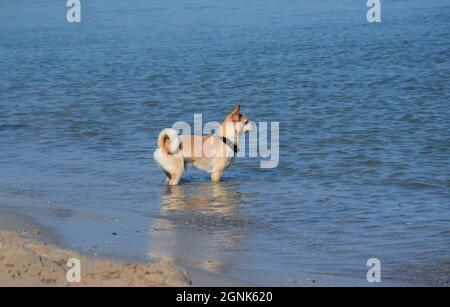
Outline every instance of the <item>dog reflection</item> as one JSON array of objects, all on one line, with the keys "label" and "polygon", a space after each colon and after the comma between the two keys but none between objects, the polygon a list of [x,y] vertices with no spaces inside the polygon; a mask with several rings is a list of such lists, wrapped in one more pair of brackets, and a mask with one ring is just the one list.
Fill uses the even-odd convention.
[{"label": "dog reflection", "polygon": [[222,182],[212,184],[208,183],[192,186],[187,185],[177,186],[167,186],[166,192],[161,197],[161,218],[156,218],[153,222],[153,228],[150,234],[150,249],[149,254],[153,257],[185,265],[203,269],[212,272],[222,272],[226,271],[234,254],[231,250],[236,250],[236,246],[245,236],[243,229],[235,224],[240,222],[238,216],[239,207],[243,202],[240,193],[228,187]]},{"label": "dog reflection", "polygon": [[241,202],[241,198],[239,192],[234,192],[226,188],[223,183],[209,184],[210,183],[198,185],[191,190],[183,186],[168,186],[167,189],[166,194],[161,197],[162,209],[167,212],[175,211],[180,212],[190,210],[195,210],[200,213],[206,215],[208,214],[224,216],[232,215],[234,213]]}]

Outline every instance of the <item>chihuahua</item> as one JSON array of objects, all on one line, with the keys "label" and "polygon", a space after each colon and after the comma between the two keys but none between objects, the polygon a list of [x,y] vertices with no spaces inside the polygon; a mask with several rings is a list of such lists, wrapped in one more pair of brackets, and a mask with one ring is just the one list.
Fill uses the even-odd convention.
[{"label": "chihuahua", "polygon": [[187,165],[189,165],[206,172],[211,173],[211,182],[219,182],[223,173],[230,165],[237,153],[240,139],[243,134],[253,129],[253,125],[246,116],[240,113],[240,105],[236,105],[232,112],[228,114],[223,122],[213,135],[202,136],[178,135],[176,130],[169,128],[163,129],[160,133],[158,139],[158,147],[154,153],[154,159],[156,163],[166,174],[166,183],[173,185],[177,185],[180,181]]}]

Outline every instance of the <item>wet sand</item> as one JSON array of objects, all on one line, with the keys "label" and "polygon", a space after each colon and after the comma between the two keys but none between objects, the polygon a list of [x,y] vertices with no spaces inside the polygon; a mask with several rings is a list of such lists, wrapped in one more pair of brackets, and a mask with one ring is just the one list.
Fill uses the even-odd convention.
[{"label": "wet sand", "polygon": [[[84,255],[74,251],[62,248],[56,245],[57,237],[48,229],[37,224],[31,219],[24,216],[7,212],[0,212],[0,286],[189,286],[191,282],[188,273],[184,270],[176,267],[166,261],[156,261],[145,264],[128,263],[101,257],[95,257]],[[81,281],[70,283],[66,278],[67,271],[71,268],[66,265],[70,258],[80,259],[81,267]]]}]

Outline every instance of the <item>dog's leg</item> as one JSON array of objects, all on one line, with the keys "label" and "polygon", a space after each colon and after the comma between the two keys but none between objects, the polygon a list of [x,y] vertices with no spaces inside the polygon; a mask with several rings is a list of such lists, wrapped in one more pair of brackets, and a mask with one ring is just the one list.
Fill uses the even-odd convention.
[{"label": "dog's leg", "polygon": [[220,182],[222,172],[218,171],[213,171],[211,174],[211,181],[214,182]]},{"label": "dog's leg", "polygon": [[183,171],[178,172],[180,173],[172,173],[170,176],[169,184],[172,185],[177,185],[181,179],[183,174]]},{"label": "dog's leg", "polygon": [[170,183],[171,177],[170,173],[166,171],[164,171],[166,175],[165,183],[168,184]]},{"label": "dog's leg", "polygon": [[172,176],[172,177],[169,182],[170,185],[178,185],[179,181],[181,180],[181,176]]}]

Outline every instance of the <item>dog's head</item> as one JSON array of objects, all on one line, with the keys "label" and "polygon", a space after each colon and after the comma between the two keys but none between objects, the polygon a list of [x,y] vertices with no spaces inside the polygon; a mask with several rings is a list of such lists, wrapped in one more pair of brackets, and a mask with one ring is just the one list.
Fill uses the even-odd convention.
[{"label": "dog's head", "polygon": [[231,113],[229,113],[225,119],[225,123],[233,125],[235,131],[240,135],[253,129],[253,124],[249,121],[248,117],[240,113],[240,104],[236,105]]}]

